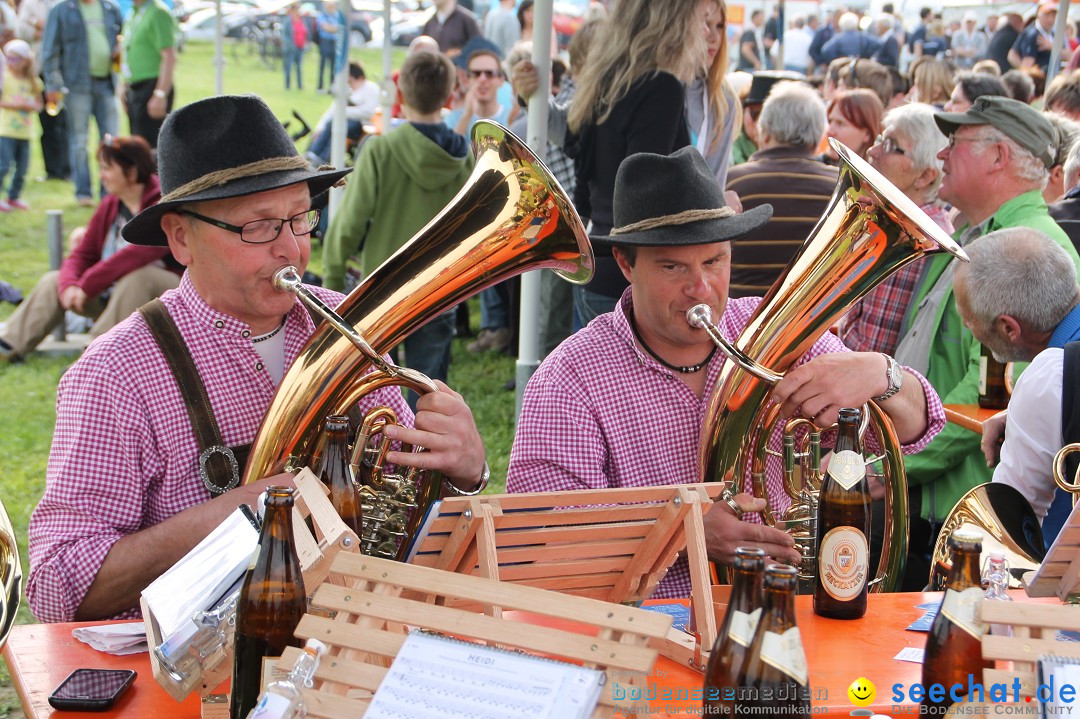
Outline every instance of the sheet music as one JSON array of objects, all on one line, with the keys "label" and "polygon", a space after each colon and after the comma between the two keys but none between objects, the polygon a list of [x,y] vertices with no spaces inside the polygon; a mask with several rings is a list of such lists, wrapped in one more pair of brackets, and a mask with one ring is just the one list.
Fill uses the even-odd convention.
[{"label": "sheet music", "polygon": [[587,718],[595,708],[605,676],[602,672],[569,664],[467,642],[415,629],[407,638],[370,704],[364,719],[503,719],[516,716],[547,717],[554,719]]},{"label": "sheet music", "polygon": [[1044,685],[1053,688],[1050,692],[1039,697],[1043,704],[1043,718],[1065,716],[1076,705],[1071,701],[1064,701],[1060,689],[1065,686],[1075,687],[1080,685],[1080,659],[1053,655],[1042,655],[1038,663],[1040,688]]}]

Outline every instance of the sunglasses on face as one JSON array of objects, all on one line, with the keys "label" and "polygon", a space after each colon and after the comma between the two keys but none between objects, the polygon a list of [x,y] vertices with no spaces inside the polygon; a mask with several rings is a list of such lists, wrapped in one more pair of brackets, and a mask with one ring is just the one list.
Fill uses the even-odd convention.
[{"label": "sunglasses on face", "polygon": [[473,79],[477,79],[483,76],[491,79],[498,77],[498,71],[486,69],[482,70],[474,70],[470,69],[469,74]]}]

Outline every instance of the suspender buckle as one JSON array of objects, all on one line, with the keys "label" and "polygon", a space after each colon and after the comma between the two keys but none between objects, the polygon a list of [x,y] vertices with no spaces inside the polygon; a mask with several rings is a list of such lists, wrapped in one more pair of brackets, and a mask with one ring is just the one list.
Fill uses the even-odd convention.
[{"label": "suspender buckle", "polygon": [[[220,445],[215,445],[202,450],[199,456],[199,475],[205,487],[214,495],[221,494],[238,486],[240,480],[239,473],[239,464],[231,448]],[[216,454],[222,456],[227,463],[230,474],[223,477],[221,472],[213,472],[208,466],[209,459]]]}]

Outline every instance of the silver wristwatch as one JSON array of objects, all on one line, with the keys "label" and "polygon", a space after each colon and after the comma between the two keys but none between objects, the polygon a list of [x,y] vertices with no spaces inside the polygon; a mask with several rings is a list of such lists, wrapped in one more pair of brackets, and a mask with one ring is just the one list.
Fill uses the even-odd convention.
[{"label": "silver wristwatch", "polygon": [[459,488],[448,478],[444,477],[443,480],[444,485],[453,495],[460,496],[475,496],[481,493],[487,487],[490,477],[491,471],[486,460],[483,466],[479,484],[472,490],[466,491]]},{"label": "silver wristwatch", "polygon": [[887,367],[888,389],[882,394],[872,398],[874,402],[882,402],[888,399],[897,393],[901,389],[903,382],[903,373],[900,366],[892,356],[882,353],[887,362]]}]

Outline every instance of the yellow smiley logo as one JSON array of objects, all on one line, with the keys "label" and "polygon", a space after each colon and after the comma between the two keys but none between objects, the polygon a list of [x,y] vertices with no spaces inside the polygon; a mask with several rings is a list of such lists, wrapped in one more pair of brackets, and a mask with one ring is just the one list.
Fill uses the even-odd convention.
[{"label": "yellow smiley logo", "polygon": [[860,677],[848,687],[848,697],[853,704],[860,707],[868,706],[874,699],[876,695],[876,688],[874,684],[865,677]]}]

